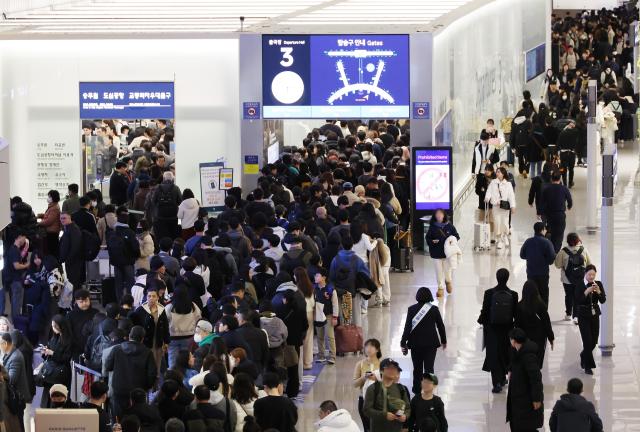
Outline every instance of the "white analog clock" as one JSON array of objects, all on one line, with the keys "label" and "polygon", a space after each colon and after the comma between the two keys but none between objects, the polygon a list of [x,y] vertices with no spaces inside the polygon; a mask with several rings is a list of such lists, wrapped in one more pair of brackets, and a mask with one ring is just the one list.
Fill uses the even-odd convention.
[{"label": "white analog clock", "polygon": [[291,71],[284,71],[277,74],[273,79],[271,85],[271,90],[274,97],[282,104],[292,104],[298,101],[303,96],[305,88],[303,79],[296,73]]}]

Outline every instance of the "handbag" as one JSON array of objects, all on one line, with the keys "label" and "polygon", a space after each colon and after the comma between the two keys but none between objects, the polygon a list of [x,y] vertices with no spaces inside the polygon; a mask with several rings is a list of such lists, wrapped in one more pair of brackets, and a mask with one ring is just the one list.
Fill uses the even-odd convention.
[{"label": "handbag", "polygon": [[505,210],[510,210],[511,208],[510,202],[507,200],[502,200],[501,192],[499,184],[498,185],[498,189],[500,197],[499,208]]},{"label": "handbag", "polygon": [[46,360],[34,370],[34,381],[36,386],[43,387],[48,384],[67,383],[70,373],[66,365],[61,365],[51,360]]}]

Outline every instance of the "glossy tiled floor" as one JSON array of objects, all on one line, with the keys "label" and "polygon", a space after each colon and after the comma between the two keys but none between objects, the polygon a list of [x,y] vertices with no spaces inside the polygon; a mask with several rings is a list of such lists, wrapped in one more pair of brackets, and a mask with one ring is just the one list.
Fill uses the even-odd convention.
[{"label": "glossy tiled floor", "polygon": [[[615,287],[606,287],[607,291],[615,290],[615,349],[612,357],[603,359],[596,348],[597,368],[593,377],[586,376],[579,368],[578,357],[581,345],[577,326],[562,320],[564,315],[563,291],[558,270],[552,268],[550,290],[550,313],[556,338],[555,351],[548,350],[543,371],[545,402],[545,430],[553,403],[564,391],[568,379],[579,376],[585,384],[585,397],[593,401],[604,422],[606,431],[640,431],[640,323],[637,316],[640,303],[640,186],[633,186],[638,166],[638,147],[621,148],[619,163],[619,180],[615,205]],[[512,273],[510,287],[520,292],[525,278],[525,264],[519,257],[520,246],[532,231],[534,212],[525,204],[530,181],[516,178],[519,208],[513,222],[512,246],[508,250],[472,253],[473,215],[477,200],[475,194],[469,198],[455,220],[463,240],[464,262],[454,275],[455,292],[446,298],[440,307],[444,312],[449,342],[447,350],[438,352],[435,369],[440,381],[438,393],[444,400],[451,431],[505,431],[506,394],[494,395],[490,392],[490,375],[481,371],[484,354],[481,350],[481,329],[476,322],[484,290],[495,285],[494,273],[497,268],[506,266]],[[401,355],[399,343],[407,307],[412,304],[415,291],[419,286],[435,287],[434,267],[427,256],[415,255],[415,273],[392,274],[392,307],[382,309],[370,309],[365,327],[365,337],[377,337],[382,343],[384,356],[390,356],[400,361],[403,368],[402,381],[410,387],[411,375],[411,360]],[[357,423],[357,390],[352,387],[352,375],[357,356],[340,357],[336,365],[325,367],[300,408],[299,431],[311,431],[317,415],[317,407],[323,400],[334,399],[340,407],[350,410]],[[600,234],[588,235],[585,229],[586,169],[576,167],[576,187],[572,190],[576,204],[567,217],[567,231],[577,230],[596,265],[600,263]]]}]

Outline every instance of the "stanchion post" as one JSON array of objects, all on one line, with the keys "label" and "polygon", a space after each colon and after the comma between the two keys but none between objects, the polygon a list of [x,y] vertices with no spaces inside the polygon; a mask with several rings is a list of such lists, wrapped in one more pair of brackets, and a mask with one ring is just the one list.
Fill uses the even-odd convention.
[{"label": "stanchion post", "polygon": [[597,99],[597,80],[590,80],[588,84],[587,143],[587,231],[592,235],[597,229],[598,184],[597,171],[598,156],[600,151],[598,128],[596,121]]}]

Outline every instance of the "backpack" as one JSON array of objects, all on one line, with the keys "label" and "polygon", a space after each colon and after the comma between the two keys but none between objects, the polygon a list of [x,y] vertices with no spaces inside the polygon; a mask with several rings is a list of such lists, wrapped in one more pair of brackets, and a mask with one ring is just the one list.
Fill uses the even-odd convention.
[{"label": "backpack", "polygon": [[157,193],[157,217],[160,218],[174,219],[177,218],[178,206],[174,198],[173,193],[173,185],[159,185]]},{"label": "backpack", "polygon": [[585,260],[583,254],[584,248],[580,247],[575,253],[570,251],[566,246],[563,249],[568,256],[568,261],[567,265],[565,269],[565,274],[567,278],[571,284],[576,284],[583,280],[585,272]]},{"label": "backpack", "polygon": [[88,367],[93,370],[100,372],[102,369],[102,357],[104,350],[110,347],[112,343],[110,339],[103,333],[102,327],[100,327],[98,336],[93,342],[93,344],[91,348],[90,357],[88,360]]},{"label": "backpack", "polygon": [[348,266],[343,264],[337,266],[335,274],[335,279],[333,282],[339,296],[342,297],[345,292],[349,292],[354,297],[356,293],[356,282],[355,261],[356,257],[355,253],[350,259]]},{"label": "backpack", "polygon": [[92,261],[96,259],[100,250],[101,244],[100,239],[97,234],[90,232],[86,230],[82,230],[83,252],[85,262],[86,261]]},{"label": "backpack", "polygon": [[508,290],[497,290],[492,296],[490,310],[490,323],[501,325],[512,324],[514,315],[513,298],[511,294]]},{"label": "backpack", "polygon": [[116,230],[107,237],[107,247],[109,254],[111,264],[115,266],[130,265],[139,257],[139,247],[137,251],[132,250],[127,234],[122,234],[120,230]]}]

